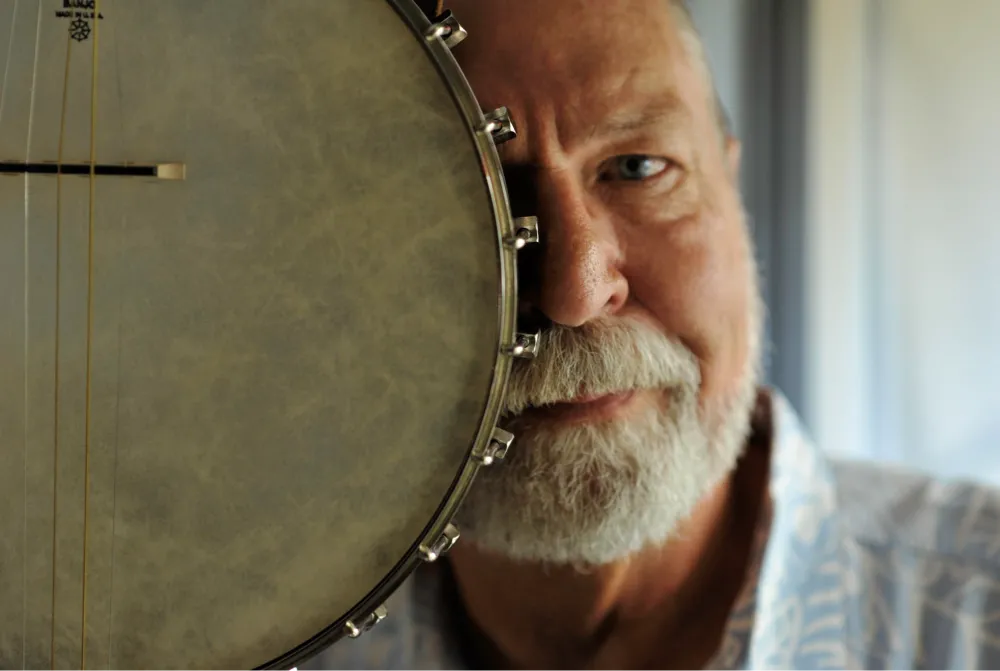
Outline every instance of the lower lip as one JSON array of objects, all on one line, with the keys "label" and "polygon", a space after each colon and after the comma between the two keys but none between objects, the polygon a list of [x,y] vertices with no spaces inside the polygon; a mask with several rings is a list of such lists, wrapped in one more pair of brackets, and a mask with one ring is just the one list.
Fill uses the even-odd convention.
[{"label": "lower lip", "polygon": [[581,397],[573,401],[555,404],[540,409],[545,417],[565,421],[592,421],[609,419],[624,409],[635,396],[635,391],[631,390],[623,393],[605,395]]}]

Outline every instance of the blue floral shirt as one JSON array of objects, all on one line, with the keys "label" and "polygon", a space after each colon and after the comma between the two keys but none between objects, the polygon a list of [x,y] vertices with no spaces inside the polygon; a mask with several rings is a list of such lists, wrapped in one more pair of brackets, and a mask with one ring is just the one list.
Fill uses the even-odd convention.
[{"label": "blue floral shirt", "polygon": [[[758,529],[756,550],[743,589],[730,616],[723,641],[709,667],[721,669],[941,669],[1000,668],[1000,494],[990,487],[960,482],[949,483],[883,466],[830,460],[809,441],[789,404],[777,393],[771,392],[772,447],[770,496]],[[443,570],[430,564],[413,575],[388,601],[389,617],[358,640],[343,640],[298,669],[370,668],[454,669],[469,668],[445,594]]]}]

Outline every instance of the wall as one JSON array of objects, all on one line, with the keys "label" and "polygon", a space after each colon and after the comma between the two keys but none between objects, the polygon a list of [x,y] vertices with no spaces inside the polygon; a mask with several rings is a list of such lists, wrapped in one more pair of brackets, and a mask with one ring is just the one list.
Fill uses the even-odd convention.
[{"label": "wall", "polygon": [[689,0],[690,11],[701,35],[719,95],[730,116],[737,134],[743,133],[746,126],[744,103],[746,75],[747,47],[745,36],[749,0]]},{"label": "wall", "polygon": [[834,452],[903,464],[942,475],[1000,481],[1000,319],[1000,97],[1000,45],[994,33],[1000,22],[1000,1],[980,0],[813,0],[809,104],[808,330],[808,422],[823,446]]}]

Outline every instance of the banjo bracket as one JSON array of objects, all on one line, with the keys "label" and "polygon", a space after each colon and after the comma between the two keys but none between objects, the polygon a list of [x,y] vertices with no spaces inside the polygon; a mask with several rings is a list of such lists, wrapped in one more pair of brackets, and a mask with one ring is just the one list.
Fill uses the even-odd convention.
[{"label": "banjo bracket", "polygon": [[501,144],[510,140],[514,139],[517,135],[516,129],[512,120],[506,107],[501,106],[490,112],[485,115],[482,130],[491,135],[495,144]]},{"label": "banjo bracket", "polygon": [[352,620],[348,620],[344,626],[349,638],[357,638],[369,631],[387,616],[387,610],[385,606],[381,605],[373,612],[363,619],[356,623]]},{"label": "banjo bracket", "polygon": [[517,333],[514,338],[514,342],[507,348],[507,353],[512,356],[517,358],[532,359],[538,354],[540,348],[541,336],[540,332],[534,333]]},{"label": "banjo bracket", "polygon": [[419,552],[424,561],[430,563],[435,561],[442,555],[452,548],[459,538],[460,534],[458,528],[454,525],[449,523],[438,537],[430,544],[425,543],[420,545]]},{"label": "banjo bracket", "polygon": [[472,457],[478,461],[484,466],[488,466],[498,461],[502,461],[513,442],[515,437],[512,433],[498,427],[496,427],[489,442],[483,447],[477,447],[472,452]]},{"label": "banjo bracket", "polygon": [[537,217],[533,216],[515,218],[513,222],[514,234],[507,239],[507,244],[515,250],[522,250],[526,245],[539,243],[540,240]]},{"label": "banjo bracket", "polygon": [[452,48],[461,42],[466,38],[468,33],[459,23],[450,10],[447,10],[434,20],[436,21],[428,27],[424,34],[426,39],[431,40],[440,38],[447,47]]}]

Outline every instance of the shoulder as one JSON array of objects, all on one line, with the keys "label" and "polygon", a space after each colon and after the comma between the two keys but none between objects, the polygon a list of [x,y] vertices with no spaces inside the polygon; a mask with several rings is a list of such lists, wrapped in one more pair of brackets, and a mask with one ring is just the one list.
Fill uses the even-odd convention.
[{"label": "shoulder", "polygon": [[[942,479],[891,465],[832,459],[810,441],[792,409],[779,396],[775,400],[771,491],[774,513],[766,529],[767,545],[757,594],[754,648],[755,660],[780,660],[780,665],[810,668],[1000,668],[1000,490],[987,484]],[[783,629],[782,637],[766,633]]]},{"label": "shoulder", "polygon": [[865,545],[909,553],[939,556],[979,565],[984,572],[1000,574],[1000,488],[985,483],[944,479],[899,466],[883,463],[832,458],[813,444],[794,410],[780,394],[771,392],[773,432],[771,493],[780,501],[779,509],[800,513],[803,508],[818,522],[832,524],[837,528],[830,530],[834,537],[847,538]]},{"label": "shoulder", "polygon": [[949,558],[953,561],[978,565],[984,572],[1000,574],[1000,489],[981,483],[937,479],[929,475],[890,465],[844,460],[831,460],[830,464],[836,488],[837,509],[841,530],[856,542],[901,552]]},{"label": "shoulder", "polygon": [[858,662],[868,668],[904,664],[940,668],[993,668],[1000,664],[1000,535],[1000,493],[996,488],[971,482],[945,481],[892,466],[835,460],[831,464],[836,493],[836,517],[842,543],[840,551],[846,611]]}]

